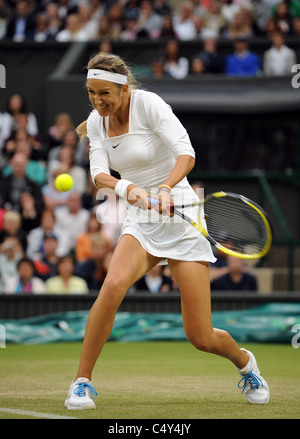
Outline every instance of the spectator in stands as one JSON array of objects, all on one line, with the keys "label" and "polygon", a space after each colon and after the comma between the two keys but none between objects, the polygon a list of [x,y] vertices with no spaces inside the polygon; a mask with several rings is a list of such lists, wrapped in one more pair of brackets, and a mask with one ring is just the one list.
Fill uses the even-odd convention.
[{"label": "spectator in stands", "polygon": [[279,28],[282,33],[286,35],[291,35],[293,32],[293,19],[291,14],[289,10],[289,2],[285,1],[281,1],[279,4],[275,5],[274,13],[273,16],[276,24]]},{"label": "spectator in stands", "polygon": [[102,235],[107,242],[107,248],[108,250],[111,246],[109,239],[103,234],[102,230],[102,226],[100,222],[99,222],[95,213],[90,216],[88,223],[86,231],[78,236],[76,242],[75,253],[76,261],[80,263],[86,261],[92,257],[92,241],[94,237],[102,237]]},{"label": "spectator in stands", "polygon": [[27,244],[25,234],[21,227],[22,223],[22,219],[20,213],[15,211],[11,211],[7,210],[4,214],[3,219],[3,227],[0,233],[0,243],[4,242],[6,238],[12,238],[18,240],[18,241],[22,247],[22,251],[25,252]]},{"label": "spectator in stands", "polygon": [[65,256],[60,258],[57,266],[58,271],[58,275],[49,279],[45,282],[46,286],[46,292],[49,294],[85,294],[89,292],[88,287],[84,279],[74,275],[74,271],[75,265],[73,256]]},{"label": "spectator in stands", "polygon": [[211,281],[213,281],[224,275],[228,273],[227,255],[218,251],[215,251],[215,256],[217,257],[217,261],[215,263],[211,263],[210,266],[210,277]]},{"label": "spectator in stands", "polygon": [[158,78],[158,79],[166,76],[166,74],[164,64],[164,59],[160,57],[161,58],[154,59],[151,63],[151,76],[154,78]]},{"label": "spectator in stands", "polygon": [[203,24],[203,17],[196,15],[194,15],[193,18],[195,29],[196,34],[195,39],[200,39],[205,38],[207,33],[214,32],[209,29],[204,27]]},{"label": "spectator in stands", "polygon": [[29,179],[25,174],[28,161],[24,154],[19,153],[15,153],[12,158],[10,164],[12,168],[12,174],[6,177],[2,178],[0,186],[0,200],[2,200],[2,206],[6,208],[9,207],[14,210],[20,211],[20,198],[21,194],[25,191],[30,191],[34,197],[36,202],[36,206],[39,211],[43,208],[43,198],[40,186],[35,182]]},{"label": "spectator in stands", "polygon": [[65,26],[62,30],[58,32],[55,38],[56,41],[61,42],[83,41],[85,41],[85,36],[80,33],[80,19],[78,14],[72,13],[66,17],[66,22]]},{"label": "spectator in stands", "polygon": [[213,37],[209,37],[204,39],[203,44],[203,50],[199,53],[199,58],[203,61],[205,69],[205,73],[224,73],[224,59],[222,55],[218,52],[217,45],[217,39]]},{"label": "spectator in stands", "polygon": [[247,272],[248,269],[244,267],[244,261],[241,259],[233,256],[227,255],[228,273],[223,275],[211,282],[211,286],[212,290],[242,291],[250,291],[257,292],[257,281],[255,276]]},{"label": "spectator in stands", "polygon": [[7,27],[11,14],[11,10],[9,6],[5,0],[0,0],[0,40],[4,39],[6,37],[7,31]]},{"label": "spectator in stands", "polygon": [[172,13],[172,8],[168,1],[169,0],[154,0],[154,8],[155,12],[164,17],[167,16],[169,16],[170,17]]},{"label": "spectator in stands", "polygon": [[149,0],[142,0],[140,6],[140,11],[138,19],[136,25],[136,31],[138,38],[147,38],[154,39],[159,38],[162,27],[163,20],[161,15],[157,13],[154,9],[152,2]]},{"label": "spectator in stands", "polygon": [[58,13],[58,6],[55,2],[51,2],[46,5],[46,13],[48,21],[48,34],[51,39],[55,39],[56,36],[61,29],[63,23]]},{"label": "spectator in stands", "polygon": [[51,149],[57,146],[61,146],[63,141],[63,137],[66,132],[70,130],[74,130],[74,126],[71,117],[68,113],[60,113],[55,116],[54,124],[48,129],[46,143],[47,144],[46,151],[46,159],[48,156],[48,154]]},{"label": "spectator in stands", "polygon": [[173,25],[172,16],[170,15],[164,15],[162,18],[162,25],[160,33],[160,38],[170,38],[174,39],[176,38],[176,34]]},{"label": "spectator in stands", "polygon": [[22,231],[26,234],[35,228],[39,227],[41,219],[41,212],[37,209],[36,205],[36,201],[33,195],[30,190],[25,190],[27,191],[22,192],[20,198],[20,207],[21,223],[21,227]]},{"label": "spectator in stands", "polygon": [[33,33],[33,40],[36,42],[44,42],[48,40],[53,40],[54,36],[49,32],[48,23],[48,17],[46,13],[42,12],[35,17],[35,27]]},{"label": "spectator in stands", "polygon": [[76,267],[75,274],[85,280],[90,290],[99,291],[105,278],[107,270],[106,257],[110,251],[110,245],[106,237],[102,234],[99,233],[92,236],[91,241],[91,257],[85,261],[78,263]]},{"label": "spectator in stands", "polygon": [[180,7],[179,13],[178,13],[173,16],[173,26],[176,36],[180,40],[191,40],[196,38],[196,32],[195,25],[193,19],[193,5],[188,2],[184,2]]},{"label": "spectator in stands", "polygon": [[135,21],[138,19],[140,11],[140,9],[139,5],[140,1],[138,0],[129,0],[124,4],[123,9],[123,10],[125,18],[127,18],[131,19]]},{"label": "spectator in stands", "polygon": [[17,266],[17,270],[18,274],[7,281],[5,289],[5,292],[9,294],[43,294],[46,290],[44,282],[42,280],[35,276],[35,268],[33,262],[30,258],[24,257],[18,261]]},{"label": "spectator in stands", "polygon": [[278,25],[276,23],[274,18],[272,17],[270,17],[267,21],[266,25],[262,33],[263,36],[266,37],[271,38],[274,32],[279,31],[280,31],[280,29]]},{"label": "spectator in stands", "polygon": [[272,2],[276,4],[281,0],[275,0],[275,2],[268,0],[258,0],[252,3],[253,25],[256,34],[261,35],[265,35],[266,33],[266,29],[268,21],[272,18],[272,10],[271,6]]},{"label": "spectator in stands", "polygon": [[0,246],[0,293],[4,293],[8,280],[16,276],[17,276],[17,263],[24,255],[21,244],[17,239],[8,236]]},{"label": "spectator in stands", "polygon": [[97,22],[99,21],[100,17],[104,15],[106,6],[104,1],[102,0],[90,0],[89,2],[92,9],[92,19]]},{"label": "spectator in stands", "polygon": [[14,93],[9,97],[7,102],[5,111],[2,115],[1,119],[2,129],[2,138],[4,141],[12,136],[12,134],[16,131],[18,124],[18,120],[17,118],[19,114],[27,114],[27,120],[26,129],[29,135],[34,137],[38,135],[38,126],[36,116],[32,112],[28,112],[26,103],[25,99],[22,95],[18,93]]},{"label": "spectator in stands", "polygon": [[265,51],[263,58],[263,70],[266,76],[272,76],[291,75],[291,71],[292,67],[297,61],[296,52],[290,48],[285,45],[285,38],[283,32],[274,32],[272,36],[272,47]]},{"label": "spectator in stands", "polygon": [[257,76],[260,72],[260,60],[259,56],[249,51],[248,40],[244,35],[239,35],[234,41],[234,53],[226,57],[225,62],[225,71],[228,76]]},{"label": "spectator in stands", "polygon": [[82,207],[81,195],[78,192],[74,191],[70,193],[70,194],[66,205],[55,211],[55,215],[57,226],[70,237],[70,245],[69,250],[71,251],[75,250],[77,236],[87,230],[87,226],[90,215],[90,212],[83,208]]},{"label": "spectator in stands", "polygon": [[[229,270],[228,268],[228,264],[227,255],[221,251],[216,248],[214,250],[215,257],[217,258],[216,262],[210,264],[210,280],[213,281],[217,279],[223,275],[227,274]],[[223,234],[220,234],[218,242],[222,244],[227,248],[232,248],[232,244],[231,242],[226,235],[222,233]],[[199,197],[202,199],[203,195]]]},{"label": "spectator in stands", "polygon": [[[25,172],[25,176],[36,183],[41,186],[45,183],[46,179],[46,166],[44,162],[31,159],[32,151],[30,144],[27,140],[17,140],[15,150],[14,156],[16,154],[20,154],[24,155],[27,161]],[[5,166],[2,172],[3,177],[11,176],[12,172],[12,166],[8,164],[9,165]]]},{"label": "spectator in stands", "polygon": [[57,252],[58,244],[58,240],[56,235],[51,232],[46,232],[43,243],[43,255],[41,259],[34,260],[35,270],[36,268],[36,273],[38,277],[45,281],[46,280],[57,275],[58,274],[57,267],[59,259]]},{"label": "spectator in stands", "polygon": [[81,4],[78,8],[78,12],[80,24],[80,29],[78,35],[78,37],[81,41],[81,38],[86,41],[93,40],[95,37],[97,33],[98,25],[98,21],[93,19],[92,14],[92,9],[91,5],[87,4]]},{"label": "spectator in stands", "polygon": [[133,290],[137,291],[150,292],[153,294],[170,292],[172,289],[172,278],[168,277],[163,274],[161,266],[158,265],[153,268],[140,279],[137,281],[133,287]]},{"label": "spectator in stands", "polygon": [[298,17],[294,17],[293,20],[293,36],[300,36],[300,16]]},{"label": "spectator in stands", "polygon": [[33,31],[33,21],[32,17],[30,13],[29,6],[28,2],[24,0],[19,1],[15,2],[14,11],[8,23],[6,33],[6,38],[18,42],[24,41],[24,40],[32,37]]},{"label": "spectator in stands", "polygon": [[17,124],[15,131],[13,131],[12,136],[7,140],[14,140],[16,148],[19,141],[26,141],[29,143],[31,152],[30,159],[38,161],[44,160],[43,144],[41,140],[41,136],[39,134],[35,136],[30,135],[27,129],[28,123],[28,118],[27,114],[20,114],[16,116]]},{"label": "spectator in stands", "polygon": [[98,24],[98,28],[96,36],[96,39],[103,38],[112,39],[114,36],[112,30],[110,26],[110,21],[108,15],[102,15],[100,19]]},{"label": "spectator in stands", "polygon": [[109,25],[112,39],[117,39],[119,38],[124,26],[124,16],[122,6],[116,3],[114,3],[110,5],[108,12]]},{"label": "spectator in stands", "polygon": [[202,56],[194,56],[191,62],[191,74],[194,75],[200,75],[204,74],[205,70],[205,65],[203,59],[200,57]]},{"label": "spectator in stands", "polygon": [[120,39],[126,41],[133,41],[137,39],[137,33],[136,28],[137,20],[133,18],[129,17],[126,17],[124,21],[124,28],[121,32],[120,35]]},{"label": "spectator in stands", "polygon": [[86,189],[87,179],[86,171],[81,167],[75,164],[75,152],[73,146],[67,145],[61,148],[59,155],[59,159],[51,161],[48,165],[48,170],[47,174],[48,184],[50,184],[53,179],[53,172],[59,169],[64,169],[64,172],[69,174],[73,177],[74,183],[73,189],[78,192],[82,195]]},{"label": "spectator in stands", "polygon": [[196,16],[204,17],[207,13],[208,11],[209,4],[211,0],[193,0],[192,4],[194,5],[193,15]]},{"label": "spectator in stands", "polygon": [[211,0],[208,7],[208,12],[204,15],[203,20],[203,26],[210,29],[216,33],[217,35],[221,35],[225,30],[227,27],[227,22],[223,15],[222,16],[221,8],[221,4],[219,0]]},{"label": "spectator in stands", "polygon": [[98,50],[99,52],[103,52],[109,54],[113,52],[113,46],[111,40],[108,38],[103,38],[100,43],[99,46]]},{"label": "spectator in stands", "polygon": [[179,44],[177,40],[172,39],[167,42],[165,50],[165,70],[166,74],[175,79],[181,79],[185,78],[188,74],[189,70],[189,62],[187,58],[180,55]]},{"label": "spectator in stands", "polygon": [[59,175],[66,172],[66,168],[57,168],[53,173],[53,175],[48,184],[47,184],[42,187],[42,191],[45,208],[52,210],[57,209],[65,205],[70,195],[71,191],[62,192],[57,190],[55,186],[55,178]]},{"label": "spectator in stands", "polygon": [[27,256],[34,260],[41,260],[44,256],[43,249],[45,238],[49,233],[54,234],[57,238],[58,243],[57,250],[57,254],[59,257],[68,254],[70,249],[69,237],[69,233],[59,228],[52,210],[45,209],[42,213],[41,218],[41,222],[40,226],[36,228],[31,230],[27,237]]},{"label": "spectator in stands", "polygon": [[221,13],[222,15],[225,19],[228,25],[230,25],[233,21],[237,13],[241,10],[242,6],[242,5],[235,1],[229,0],[222,0],[221,3]]},{"label": "spectator in stands", "polygon": [[74,161],[78,166],[83,166],[83,162],[85,158],[86,150],[86,142],[80,142],[79,138],[74,129],[69,129],[62,135],[62,142],[57,146],[52,148],[49,152],[47,161],[49,165],[53,160],[58,161],[60,157],[60,153],[63,147],[69,147],[73,150],[74,154]]},{"label": "spectator in stands", "polygon": [[253,31],[251,17],[251,12],[246,9],[241,9],[234,17],[233,21],[229,24],[228,28],[222,33],[224,37],[233,39],[237,37],[239,35],[245,35],[245,37],[249,37],[253,36]]},{"label": "spectator in stands", "polygon": [[56,0],[56,1],[58,8],[58,14],[60,18],[62,21],[66,21],[67,17],[68,16],[75,13],[77,10],[77,0],[73,1],[74,0]]}]

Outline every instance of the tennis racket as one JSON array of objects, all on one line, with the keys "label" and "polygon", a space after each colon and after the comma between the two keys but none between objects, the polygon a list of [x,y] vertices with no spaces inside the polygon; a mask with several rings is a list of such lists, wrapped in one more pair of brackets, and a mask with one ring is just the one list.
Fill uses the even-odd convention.
[{"label": "tennis racket", "polygon": [[[272,228],[266,213],[259,205],[244,196],[233,193],[220,191],[210,194],[203,199],[191,204],[180,205],[170,204],[170,211],[188,222],[193,226],[213,245],[223,253],[244,259],[257,259],[266,255],[270,248],[272,243]],[[198,206],[198,222],[190,218],[184,211],[185,209],[194,206]],[[160,201],[149,197],[150,206],[153,207]],[[201,207],[204,207],[204,222],[201,212]]]}]

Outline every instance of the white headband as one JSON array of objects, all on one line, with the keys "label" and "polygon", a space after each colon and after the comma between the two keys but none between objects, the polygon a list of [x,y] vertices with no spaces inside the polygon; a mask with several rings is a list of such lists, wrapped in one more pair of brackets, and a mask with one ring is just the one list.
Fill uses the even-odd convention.
[{"label": "white headband", "polygon": [[121,74],[110,72],[104,70],[98,69],[88,69],[87,79],[96,79],[103,80],[123,85],[127,83],[127,76]]}]

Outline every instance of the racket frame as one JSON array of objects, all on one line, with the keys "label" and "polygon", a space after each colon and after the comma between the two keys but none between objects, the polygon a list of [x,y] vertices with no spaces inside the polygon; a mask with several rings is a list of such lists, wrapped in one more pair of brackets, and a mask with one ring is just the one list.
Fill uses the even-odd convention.
[{"label": "racket frame", "polygon": [[[270,249],[272,244],[272,226],[265,211],[255,202],[242,195],[230,192],[219,191],[208,195],[204,198],[194,203],[182,205],[170,204],[170,211],[188,222],[200,232],[212,245],[225,254],[248,260],[259,259],[266,255]],[[252,208],[258,213],[263,221],[266,231],[267,236],[265,245],[261,251],[250,253],[244,253],[238,252],[226,247],[222,244],[218,242],[211,236],[209,234],[205,226],[202,222],[200,208],[198,214],[198,223],[183,212],[177,209],[186,208],[203,205],[205,210],[205,202],[213,198],[228,197],[239,199]],[[151,207],[159,202],[159,200],[148,197]]]}]

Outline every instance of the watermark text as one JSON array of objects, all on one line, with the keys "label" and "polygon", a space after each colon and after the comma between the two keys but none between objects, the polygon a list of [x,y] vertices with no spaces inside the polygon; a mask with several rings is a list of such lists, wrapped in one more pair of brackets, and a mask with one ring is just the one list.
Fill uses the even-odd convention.
[{"label": "watermark text", "polygon": [[0,88],[6,88],[6,69],[4,65],[0,64]]}]

